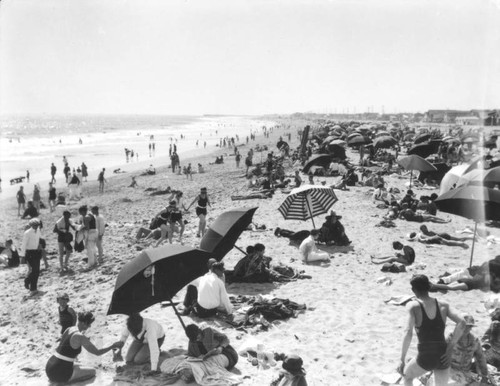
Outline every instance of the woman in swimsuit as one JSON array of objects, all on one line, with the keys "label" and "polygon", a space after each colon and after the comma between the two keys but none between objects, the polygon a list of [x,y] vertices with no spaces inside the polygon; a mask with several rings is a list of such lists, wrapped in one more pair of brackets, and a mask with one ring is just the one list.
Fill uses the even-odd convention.
[{"label": "woman in swimsuit", "polygon": [[93,314],[90,312],[78,313],[78,321],[77,326],[67,328],[63,334],[59,345],[56,350],[47,363],[46,368],[46,373],[50,381],[55,382],[68,383],[79,382],[93,378],[97,374],[94,368],[80,366],[73,364],[76,358],[80,353],[83,346],[91,354],[100,356],[113,349],[120,348],[123,346],[123,342],[116,342],[105,348],[99,349],[90,342],[89,338],[83,335],[83,331],[87,330],[91,325],[94,320]]},{"label": "woman in swimsuit", "polygon": [[199,223],[197,237],[202,237],[205,233],[206,221],[207,209],[207,205],[211,207],[211,204],[208,197],[207,192],[207,188],[201,188],[200,193],[193,201],[188,207],[187,210],[189,210],[192,205],[197,201],[196,213],[199,218]]},{"label": "woman in swimsuit", "polygon": [[[430,283],[428,277],[424,275],[415,275],[410,282],[416,299],[407,304],[409,316],[402,347],[401,361],[398,370],[404,377],[405,386],[413,386],[413,380],[429,371],[434,371],[435,386],[447,385],[451,355],[453,348],[465,330],[465,321],[453,311],[447,303],[443,302],[429,296]],[[415,329],[418,339],[418,355],[406,364],[405,360],[412,338],[412,330]],[[456,323],[455,329],[449,343],[446,342],[444,334],[447,317]]]}]

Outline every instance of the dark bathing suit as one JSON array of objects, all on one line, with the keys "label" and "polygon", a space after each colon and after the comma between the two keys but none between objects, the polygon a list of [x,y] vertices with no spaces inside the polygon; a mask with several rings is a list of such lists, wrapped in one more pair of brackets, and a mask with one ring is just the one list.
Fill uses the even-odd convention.
[{"label": "dark bathing suit", "polygon": [[70,327],[74,325],[73,322],[73,317],[71,313],[68,310],[69,307],[66,307],[62,312],[59,308],[59,318],[61,326],[61,333],[64,333],[65,330]]},{"label": "dark bathing suit", "polygon": [[[67,329],[64,333],[54,355],[48,360],[46,367],[46,373],[49,379],[54,382],[66,382],[71,379],[73,372],[73,361],[80,353],[82,349],[81,348],[75,349],[71,347],[70,342],[71,336],[78,330],[71,329]],[[61,359],[65,357],[70,360]]]},{"label": "dark bathing suit", "polygon": [[447,345],[444,334],[445,328],[445,323],[442,318],[438,302],[435,299],[436,305],[436,315],[434,319],[430,319],[427,315],[423,306],[419,301],[419,303],[422,313],[422,321],[420,327],[416,328],[419,342],[418,345],[418,353],[416,361],[418,365],[427,371],[445,369],[448,367],[442,363],[441,356],[445,354],[447,347]]},{"label": "dark bathing suit", "polygon": [[199,195],[197,204],[196,211],[197,216],[200,216],[201,214],[206,215],[207,213],[207,209],[208,197],[202,198],[201,195]]}]

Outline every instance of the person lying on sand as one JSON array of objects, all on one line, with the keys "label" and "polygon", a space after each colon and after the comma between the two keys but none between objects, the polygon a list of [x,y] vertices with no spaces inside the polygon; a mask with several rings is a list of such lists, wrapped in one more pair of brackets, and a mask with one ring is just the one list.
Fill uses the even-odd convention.
[{"label": "person lying on sand", "polygon": [[433,236],[427,236],[421,233],[412,232],[406,236],[409,241],[417,241],[426,244],[436,244],[450,246],[458,246],[468,250],[469,246],[466,243],[462,242],[447,240],[437,235]]},{"label": "person lying on sand", "polygon": [[425,222],[425,221],[437,223],[448,223],[452,220],[443,219],[439,217],[426,214],[416,214],[412,209],[411,210],[406,202],[401,205],[401,210],[399,214],[399,218],[407,221],[416,222]]},{"label": "person lying on sand", "polygon": [[310,235],[310,231],[306,230],[299,231],[295,232],[277,227],[275,230],[274,235],[277,237],[285,237],[295,242],[301,242]]},{"label": "person lying on sand", "polygon": [[138,241],[143,238],[145,240],[153,239],[158,241],[161,237],[161,229],[157,228],[153,230],[146,228],[142,227],[141,226],[136,235],[136,240]]},{"label": "person lying on sand", "polygon": [[415,258],[415,252],[413,248],[407,245],[404,245],[398,241],[394,241],[392,245],[394,249],[398,251],[402,250],[403,253],[396,252],[394,256],[383,257],[379,257],[371,256],[371,260],[373,264],[377,264],[392,263],[397,262],[406,265],[410,265],[414,262]]},{"label": "person lying on sand", "polygon": [[460,241],[473,240],[474,238],[473,236],[457,237],[449,235],[451,234],[445,233],[437,233],[429,230],[426,225],[422,225],[421,224],[420,229],[423,235],[431,237],[434,236],[438,236],[442,238],[442,239],[454,241]]}]

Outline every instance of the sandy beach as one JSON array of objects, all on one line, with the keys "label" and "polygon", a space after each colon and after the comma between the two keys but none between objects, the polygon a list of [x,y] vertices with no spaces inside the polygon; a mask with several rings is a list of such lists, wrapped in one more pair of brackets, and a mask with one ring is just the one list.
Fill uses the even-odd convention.
[{"label": "sandy beach", "polygon": [[[367,187],[352,187],[347,191],[335,191],[339,199],[332,209],[342,216],[342,222],[352,243],[350,247],[321,247],[335,256],[328,266],[302,265],[297,247],[273,234],[276,227],[294,230],[311,229],[311,222],[285,221],[276,209],[287,196],[278,189],[271,199],[232,201],[230,196],[249,194],[242,164],[238,170],[228,148],[215,148],[216,152],[189,157],[191,164],[206,164],[206,174],[194,174],[192,182],[182,175],[175,175],[165,166],[157,166],[158,175],[137,178],[139,188],[129,188],[131,173],[109,176],[104,194],[99,194],[94,178],[84,185],[84,199],[69,206],[74,214],[81,203],[100,207],[108,225],[104,239],[104,263],[92,272],[83,272],[85,253],[74,253],[69,262],[74,274],[59,276],[56,238],[51,230],[58,216],[46,210],[42,211],[50,268],[41,274],[39,284],[40,296],[28,300],[22,282],[27,266],[0,270],[0,290],[3,296],[0,318],[0,385],[48,385],[44,369],[47,360],[55,349],[59,331],[56,296],[60,291],[69,293],[71,307],[78,311],[90,310],[96,314],[96,321],[87,334],[98,347],[116,340],[124,326],[125,315],[106,316],[117,273],[126,262],[135,257],[144,246],[134,242],[135,232],[166,204],[166,196],[149,196],[144,189],[169,187],[184,191],[185,200],[188,205],[202,187],[207,186],[212,205],[207,218],[208,226],[220,214],[231,208],[258,206],[253,223],[266,226],[264,230],[244,231],[236,245],[243,249],[258,242],[266,245],[266,255],[273,258],[273,263],[282,263],[304,271],[313,278],[284,283],[262,284],[228,284],[229,295],[264,295],[287,299],[308,306],[298,317],[274,324],[268,331],[244,333],[218,320],[208,322],[227,335],[236,350],[261,341],[267,351],[299,354],[303,359],[309,385],[381,385],[381,377],[394,375],[399,358],[406,315],[406,308],[386,303],[393,297],[412,295],[408,281],[414,273],[424,273],[434,280],[443,273],[468,266],[470,249],[413,243],[417,260],[405,273],[382,273],[379,266],[371,264],[370,255],[392,255],[392,240],[408,244],[405,237],[409,232],[418,230],[418,224],[397,220],[397,228],[376,227],[386,211],[377,208]],[[447,301],[461,314],[470,313],[476,318],[475,334],[482,335],[489,323],[487,308],[491,295],[476,290],[467,292],[450,292],[436,296]],[[187,340],[172,308],[155,305],[143,312],[143,316],[159,321],[167,333],[162,350],[166,352],[187,348]],[[113,381],[116,366],[110,353],[98,358],[84,352],[79,357],[80,362],[97,366],[98,377],[84,384],[103,385],[152,384],[146,379],[130,383]],[[18,219],[14,200],[2,199],[1,206],[0,240],[13,237],[16,246],[20,245],[26,220]],[[286,119],[267,138],[259,131],[255,141],[238,147],[242,155],[257,144],[268,146],[270,151],[277,152],[276,143],[281,135],[291,132],[291,149],[299,145],[296,130],[304,124]],[[265,385],[270,383],[280,366],[262,369],[241,358],[234,371],[243,376],[243,385]],[[437,213],[441,217],[453,220],[447,224],[429,224],[432,231],[454,233],[474,225],[471,221],[444,213]],[[475,247],[474,262],[479,264],[498,255],[498,246],[480,238]],[[185,245],[198,247],[200,239],[196,237],[197,219],[192,209],[186,217]],[[386,179],[388,187],[396,187],[403,191],[408,178],[392,175]],[[231,269],[243,255],[234,248],[223,260],[227,269]],[[315,177],[315,182],[330,184],[338,180],[334,177]],[[226,161],[221,165],[208,165],[218,155],[224,155]],[[201,322],[197,317],[183,317],[186,324]],[[407,357],[416,355],[415,338]],[[417,196],[434,192],[415,188]],[[492,235],[500,237],[500,229],[488,228]],[[317,228],[322,224],[324,215],[315,218]],[[185,290],[181,290],[175,300],[182,301]],[[350,160],[355,162],[357,155],[349,150]],[[258,161],[261,155],[257,151],[253,158]],[[293,174],[293,169],[287,168],[287,175]]]}]

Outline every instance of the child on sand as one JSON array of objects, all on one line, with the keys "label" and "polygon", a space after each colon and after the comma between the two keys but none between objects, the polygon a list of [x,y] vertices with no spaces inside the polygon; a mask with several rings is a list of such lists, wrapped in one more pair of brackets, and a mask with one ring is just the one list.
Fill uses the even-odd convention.
[{"label": "child on sand", "polygon": [[57,297],[59,317],[59,322],[61,326],[61,335],[68,328],[76,325],[77,316],[73,308],[69,307],[68,303],[69,301],[69,297],[67,293],[63,293]]}]

